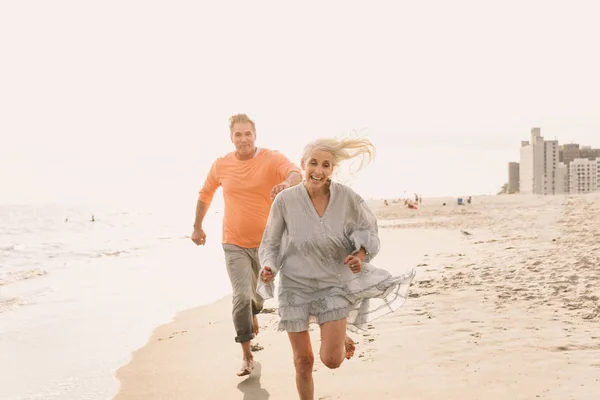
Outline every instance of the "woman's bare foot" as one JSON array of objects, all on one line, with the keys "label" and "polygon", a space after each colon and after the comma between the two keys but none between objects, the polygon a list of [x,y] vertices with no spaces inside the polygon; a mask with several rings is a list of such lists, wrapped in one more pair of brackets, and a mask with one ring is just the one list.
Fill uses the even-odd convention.
[{"label": "woman's bare foot", "polygon": [[256,315],[253,315],[253,320],[252,324],[253,328],[253,332],[255,336],[258,335],[259,331],[259,324]]},{"label": "woman's bare foot", "polygon": [[238,372],[237,371],[237,376],[244,376],[248,375],[253,371],[254,367],[254,363],[253,359],[244,359],[240,368]]},{"label": "woman's bare foot", "polygon": [[356,349],[354,340],[347,335],[346,336],[345,340],[346,358],[349,360],[354,355],[355,349]]}]

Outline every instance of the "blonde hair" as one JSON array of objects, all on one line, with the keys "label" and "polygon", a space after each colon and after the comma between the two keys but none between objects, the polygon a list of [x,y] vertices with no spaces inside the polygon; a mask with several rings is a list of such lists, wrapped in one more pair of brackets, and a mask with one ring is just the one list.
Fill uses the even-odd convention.
[{"label": "blonde hair", "polygon": [[333,165],[337,167],[341,162],[359,157],[361,157],[360,164],[356,171],[361,169],[372,161],[375,155],[375,147],[370,140],[363,138],[358,138],[354,139],[348,138],[320,138],[306,145],[304,149],[303,156],[304,161],[308,159],[312,151],[317,150],[324,151],[332,154],[333,158]]},{"label": "blonde hair", "polygon": [[229,122],[230,132],[232,131],[235,124],[238,123],[250,123],[252,127],[253,131],[256,131],[254,121],[249,118],[246,114],[237,114],[235,115],[234,115],[229,118]]}]

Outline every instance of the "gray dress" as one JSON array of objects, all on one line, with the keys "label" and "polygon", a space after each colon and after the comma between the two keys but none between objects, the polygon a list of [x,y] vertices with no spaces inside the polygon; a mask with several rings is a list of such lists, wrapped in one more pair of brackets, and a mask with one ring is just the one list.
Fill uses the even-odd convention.
[{"label": "gray dress", "polygon": [[[407,296],[410,284],[415,275],[415,270],[394,278],[387,271],[373,267],[369,261],[379,253],[380,244],[376,217],[363,199],[349,187],[339,183],[330,182],[330,201],[322,217],[318,215],[304,185],[300,184],[281,192],[274,200],[259,250],[259,258],[263,269],[267,266],[280,277],[278,295],[280,321],[278,330],[292,332],[307,331],[310,323],[321,323],[347,318],[348,328],[353,331],[365,329],[367,323],[378,317],[394,311],[402,306]],[[343,262],[348,255],[358,251],[362,246],[368,253],[360,273],[355,274]],[[266,299],[273,297],[274,283],[265,284],[259,280],[256,290]]]}]

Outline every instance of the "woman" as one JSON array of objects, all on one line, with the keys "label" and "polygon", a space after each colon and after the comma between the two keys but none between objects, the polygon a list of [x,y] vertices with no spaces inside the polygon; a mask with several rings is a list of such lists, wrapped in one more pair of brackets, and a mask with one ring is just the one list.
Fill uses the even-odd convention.
[{"label": "woman", "polygon": [[320,139],[306,146],[301,163],[304,174],[303,183],[282,192],[275,198],[259,250],[259,257],[262,267],[257,290],[265,298],[273,297],[273,278],[281,271],[278,296],[280,321],[278,329],[287,331],[293,349],[297,388],[301,400],[314,398],[314,388],[312,374],[314,359],[308,329],[310,322],[319,323],[321,334],[320,358],[328,368],[338,368],[345,358],[349,359],[354,353],[354,341],[345,334],[347,329],[355,331],[364,329],[367,322],[401,307],[406,298],[410,283],[415,275],[414,270],[400,277],[392,277],[387,271],[375,268],[369,264],[380,248],[376,218],[364,200],[349,187],[331,180],[335,168],[340,162],[361,156],[371,159],[374,154],[374,146],[366,139]]}]

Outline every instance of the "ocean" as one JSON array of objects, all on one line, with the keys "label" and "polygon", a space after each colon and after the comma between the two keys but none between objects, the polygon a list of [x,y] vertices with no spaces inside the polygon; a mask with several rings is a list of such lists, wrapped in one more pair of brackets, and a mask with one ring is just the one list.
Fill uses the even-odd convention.
[{"label": "ocean", "polygon": [[132,352],[145,344],[156,327],[171,320],[178,311],[214,301],[232,292],[224,266],[221,244],[221,210],[218,204],[209,210],[204,224],[208,237],[205,247],[198,247],[189,240],[196,204],[190,203],[183,206],[148,206],[143,207],[36,205],[0,205],[0,400],[53,399],[111,399],[118,390],[118,382],[114,376],[117,369],[129,361]]}]

